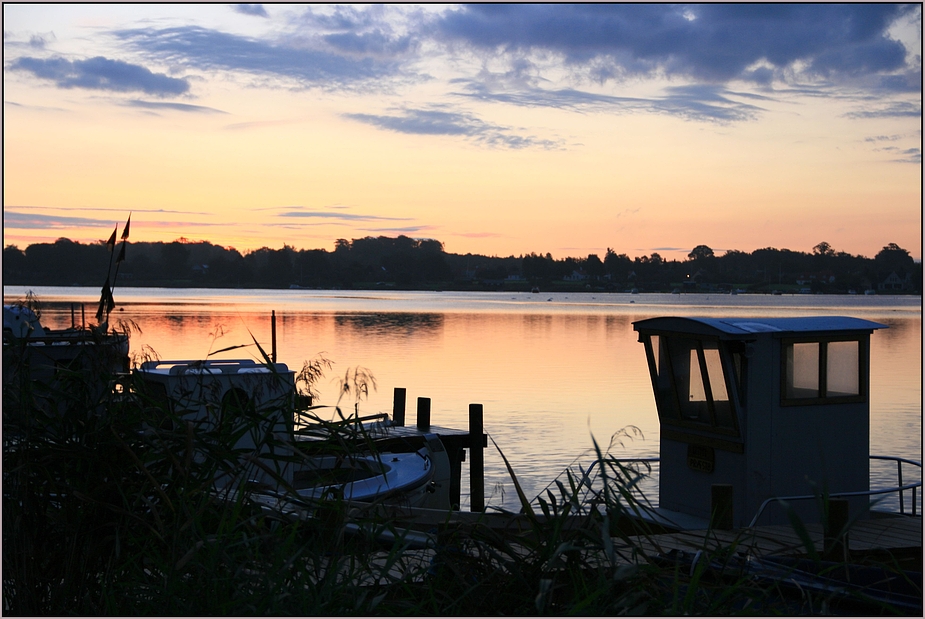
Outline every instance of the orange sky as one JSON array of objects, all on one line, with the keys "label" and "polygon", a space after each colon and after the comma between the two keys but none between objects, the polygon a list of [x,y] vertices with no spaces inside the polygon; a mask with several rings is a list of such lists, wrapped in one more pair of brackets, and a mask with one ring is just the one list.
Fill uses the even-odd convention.
[{"label": "orange sky", "polygon": [[449,252],[506,255],[539,252],[561,257],[606,252],[683,258],[696,245],[707,244],[717,252],[774,247],[808,252],[822,240],[837,250],[871,257],[892,241],[921,259],[921,10],[887,5],[610,6],[524,5],[513,7],[298,7],[290,5],[4,5],[4,244],[26,245],[65,237],[85,242],[103,239],[132,212],[132,241],[207,240],[244,251],[261,247],[333,248],[335,239],[398,234],[439,239]]}]

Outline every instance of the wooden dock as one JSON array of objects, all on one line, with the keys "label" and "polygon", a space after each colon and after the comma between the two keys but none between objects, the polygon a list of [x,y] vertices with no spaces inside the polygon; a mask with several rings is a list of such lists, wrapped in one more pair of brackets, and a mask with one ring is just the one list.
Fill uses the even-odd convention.
[{"label": "wooden dock", "polygon": [[[638,536],[631,538],[632,544],[650,554],[665,554],[675,550],[694,552],[701,550],[708,552],[723,548],[734,548],[737,553],[757,558],[769,556],[781,556],[802,557],[815,553],[822,555],[826,544],[822,524],[809,523],[805,525],[811,549],[790,525],[760,526],[735,530],[686,531],[649,536]],[[856,557],[874,554],[902,554],[917,553],[921,556],[923,525],[922,518],[898,516],[856,521],[852,524],[847,535],[849,556]],[[627,544],[621,543],[622,548],[630,548]]]}]

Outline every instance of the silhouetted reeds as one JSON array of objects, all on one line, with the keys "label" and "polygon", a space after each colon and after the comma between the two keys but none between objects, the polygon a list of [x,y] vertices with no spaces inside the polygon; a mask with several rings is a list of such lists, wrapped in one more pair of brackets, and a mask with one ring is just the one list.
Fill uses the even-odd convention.
[{"label": "silhouetted reeds", "polygon": [[[3,593],[5,614],[18,615],[434,615],[787,614],[828,610],[826,593],[786,591],[781,579],[756,578],[737,558],[736,547],[704,551],[697,559],[651,551],[652,534],[643,525],[627,526],[645,507],[637,487],[647,468],[624,463],[594,444],[594,475],[587,469],[569,470],[535,501],[528,501],[511,466],[505,461],[522,506],[517,529],[493,527],[489,518],[453,519],[448,511],[442,523],[425,526],[375,510],[360,510],[336,497],[311,507],[308,519],[261,507],[247,486],[248,453],[236,446],[242,435],[267,422],[275,413],[244,407],[227,423],[199,427],[124,378],[123,388],[95,391],[84,387],[92,381],[112,382],[110,376],[63,368],[50,382],[20,381],[4,385],[3,436]],[[343,453],[376,447],[353,415],[324,422],[312,406],[300,407],[314,450]],[[270,433],[259,433],[266,458],[297,462],[303,454]],[[353,372],[343,381],[358,394],[372,384],[364,372]],[[234,492],[216,492],[216,478],[231,480]],[[281,482],[278,494],[297,500]],[[897,609],[886,603],[875,607],[886,614]],[[18,404],[8,414],[7,401]]]}]

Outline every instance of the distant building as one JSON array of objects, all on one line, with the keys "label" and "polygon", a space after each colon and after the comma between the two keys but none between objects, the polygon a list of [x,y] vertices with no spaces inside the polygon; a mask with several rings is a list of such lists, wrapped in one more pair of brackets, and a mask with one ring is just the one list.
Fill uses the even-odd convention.
[{"label": "distant building", "polygon": [[878,290],[883,291],[904,291],[912,289],[911,275],[910,273],[906,273],[905,277],[901,277],[895,272],[891,272],[890,275],[878,284]]}]

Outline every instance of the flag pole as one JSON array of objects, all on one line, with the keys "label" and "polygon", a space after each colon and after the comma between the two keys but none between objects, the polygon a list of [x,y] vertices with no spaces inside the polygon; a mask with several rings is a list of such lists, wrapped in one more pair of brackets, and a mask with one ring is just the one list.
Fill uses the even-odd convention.
[{"label": "flag pole", "polygon": [[[108,302],[111,298],[110,279],[110,274],[112,271],[113,256],[118,228],[118,224],[116,224],[112,234],[107,242],[107,246],[110,252],[110,259],[107,271],[107,276],[101,292],[100,304],[96,316],[98,324],[102,326],[104,307],[108,308]],[[108,315],[110,310],[106,309],[106,322],[108,326]]]},{"label": "flag pole", "polygon": [[129,236],[130,228],[131,212],[128,217],[127,222],[123,230],[121,237],[122,242],[119,254],[116,260],[116,270],[112,282],[112,286],[110,289],[110,299],[112,299],[112,295],[118,275],[121,263],[125,260],[125,251],[127,240]]}]

